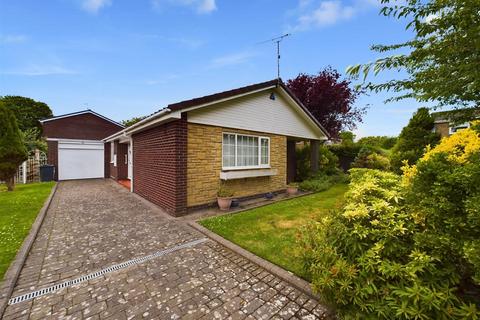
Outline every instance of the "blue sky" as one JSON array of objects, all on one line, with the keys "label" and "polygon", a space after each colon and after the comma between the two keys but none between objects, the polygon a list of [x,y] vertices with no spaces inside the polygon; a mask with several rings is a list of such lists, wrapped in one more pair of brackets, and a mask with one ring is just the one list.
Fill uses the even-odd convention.
[{"label": "blue sky", "polygon": [[[293,35],[282,43],[282,66],[281,75],[284,80],[295,77],[300,72],[315,73],[329,65],[344,73],[347,66],[370,61],[380,56],[369,49],[370,45],[378,43],[395,43],[408,39],[409,35],[404,29],[404,23],[379,16],[377,0],[247,0],[241,1],[225,0],[23,0],[0,0],[0,95],[23,95],[48,103],[56,115],[90,108],[115,120],[129,119],[133,116],[150,114],[169,103],[276,78],[275,47],[273,43],[258,43],[289,31]],[[421,105],[413,100],[384,105],[383,101],[389,97],[389,93],[371,94],[356,101],[359,106],[369,105],[368,113],[356,131],[359,136],[372,135],[396,135],[407,122],[412,113]]]}]

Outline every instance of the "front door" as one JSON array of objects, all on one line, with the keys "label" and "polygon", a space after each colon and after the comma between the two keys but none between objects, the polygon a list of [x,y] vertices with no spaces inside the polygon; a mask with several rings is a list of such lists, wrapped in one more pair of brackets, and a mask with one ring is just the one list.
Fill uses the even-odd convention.
[{"label": "front door", "polygon": [[127,154],[128,170],[127,176],[131,181],[132,177],[133,164],[132,159],[132,151],[131,144],[128,144],[128,152]]}]

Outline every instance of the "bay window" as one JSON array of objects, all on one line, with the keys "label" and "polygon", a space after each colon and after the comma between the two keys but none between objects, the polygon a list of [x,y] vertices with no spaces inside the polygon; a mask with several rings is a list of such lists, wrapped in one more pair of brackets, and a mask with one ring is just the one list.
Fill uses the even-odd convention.
[{"label": "bay window", "polygon": [[229,133],[223,133],[222,154],[222,167],[227,170],[238,169],[265,168],[269,167],[269,155],[270,139],[267,137],[248,135]]}]

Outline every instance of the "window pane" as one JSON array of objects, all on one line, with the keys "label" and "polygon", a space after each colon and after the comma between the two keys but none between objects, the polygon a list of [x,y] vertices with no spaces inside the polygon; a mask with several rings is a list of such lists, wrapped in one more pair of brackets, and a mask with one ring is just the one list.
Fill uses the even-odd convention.
[{"label": "window pane", "polygon": [[238,153],[237,158],[237,166],[257,166],[259,162],[258,155],[258,137],[243,136],[239,135],[237,137],[237,145],[238,143],[237,150]]},{"label": "window pane", "polygon": [[224,134],[223,137],[223,166],[226,167],[231,167],[235,166],[235,135],[231,134]]},{"label": "window pane", "polygon": [[261,141],[261,164],[264,165],[268,164],[269,162],[269,139],[262,138]]}]

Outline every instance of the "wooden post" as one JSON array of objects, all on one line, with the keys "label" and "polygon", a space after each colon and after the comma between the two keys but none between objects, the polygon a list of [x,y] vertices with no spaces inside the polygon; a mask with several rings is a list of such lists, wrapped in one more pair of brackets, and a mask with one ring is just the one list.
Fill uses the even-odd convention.
[{"label": "wooden post", "polygon": [[310,154],[311,173],[314,174],[318,173],[319,167],[319,141],[317,140],[310,140],[310,146],[311,156]]}]

